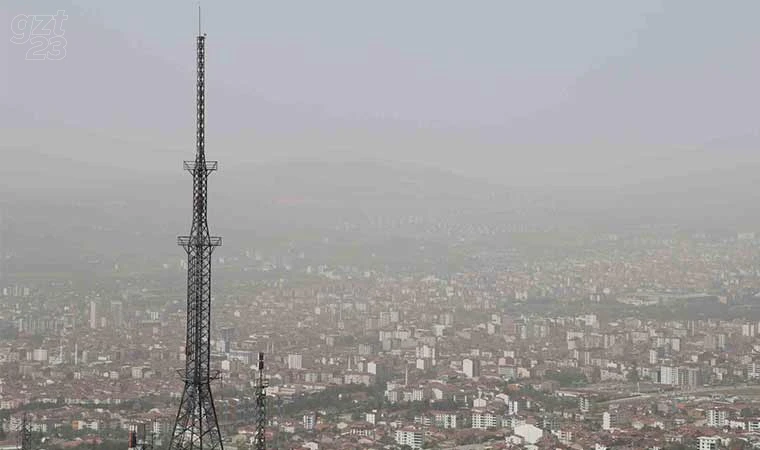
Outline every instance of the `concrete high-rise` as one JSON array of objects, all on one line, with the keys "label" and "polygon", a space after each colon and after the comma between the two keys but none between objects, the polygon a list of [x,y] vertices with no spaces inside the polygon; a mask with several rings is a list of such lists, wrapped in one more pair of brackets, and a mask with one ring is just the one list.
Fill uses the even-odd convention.
[{"label": "concrete high-rise", "polygon": [[114,327],[121,327],[124,325],[123,304],[121,301],[112,301],[110,305],[111,313],[111,317],[112,323]]},{"label": "concrete high-rise", "polygon": [[463,371],[465,375],[469,378],[476,378],[480,376],[480,360],[474,359],[468,359],[463,359]]},{"label": "concrete high-rise", "polygon": [[95,329],[99,328],[99,324],[97,312],[97,303],[93,300],[94,301],[90,301],[89,310],[89,322],[90,328]]},{"label": "concrete high-rise", "polygon": [[289,369],[298,370],[302,369],[303,365],[302,364],[302,355],[298,354],[289,354],[287,360],[287,365]]}]

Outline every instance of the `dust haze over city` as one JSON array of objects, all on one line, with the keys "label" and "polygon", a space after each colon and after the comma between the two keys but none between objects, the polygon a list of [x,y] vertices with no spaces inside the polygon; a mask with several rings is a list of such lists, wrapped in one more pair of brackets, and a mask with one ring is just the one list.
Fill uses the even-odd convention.
[{"label": "dust haze over city", "polygon": [[254,2],[5,0],[0,7],[0,23],[6,24],[0,79],[0,449],[478,449],[747,449],[760,447],[760,131],[760,33],[757,1],[577,1]]}]

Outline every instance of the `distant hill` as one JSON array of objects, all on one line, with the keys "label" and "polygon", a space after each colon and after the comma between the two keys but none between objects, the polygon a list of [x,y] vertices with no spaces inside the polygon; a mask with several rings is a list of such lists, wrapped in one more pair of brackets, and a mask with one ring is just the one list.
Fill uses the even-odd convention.
[{"label": "distant hill", "polygon": [[[311,161],[295,161],[227,166],[221,160],[220,172],[211,176],[211,194],[223,202],[254,203],[285,207],[340,205],[362,207],[382,206],[393,207],[420,207],[431,203],[464,202],[490,198],[496,192],[506,193],[506,188],[429,167],[378,162],[352,162],[342,163]],[[76,160],[52,156],[30,149],[15,148],[6,150],[10,164],[0,165],[0,176],[4,181],[0,193],[10,197],[25,197],[55,201],[151,201],[170,200],[189,192],[191,176],[181,171],[181,161],[177,161],[177,170],[173,172],[140,171],[124,169],[106,165],[90,165]]]},{"label": "distant hill", "polygon": [[[343,220],[378,215],[435,215],[453,211],[472,212],[478,220],[499,220],[499,213],[519,210],[523,219],[563,224],[613,226],[646,223],[680,223],[695,227],[751,227],[760,222],[760,166],[749,166],[657,179],[648,179],[640,184],[603,188],[524,188],[503,186],[420,165],[372,161],[330,162],[298,161],[230,165],[220,162],[220,172],[212,176],[210,183],[212,213],[219,226],[248,227],[266,222],[274,226],[294,221],[322,226]],[[91,165],[71,159],[49,156],[33,149],[13,148],[4,150],[8,164],[0,165],[0,200],[4,203],[34,202],[54,204],[121,205],[117,212],[121,220],[150,215],[152,221],[184,223],[189,207],[190,175],[182,172],[178,161],[176,171],[167,172],[127,170],[105,165]]]}]

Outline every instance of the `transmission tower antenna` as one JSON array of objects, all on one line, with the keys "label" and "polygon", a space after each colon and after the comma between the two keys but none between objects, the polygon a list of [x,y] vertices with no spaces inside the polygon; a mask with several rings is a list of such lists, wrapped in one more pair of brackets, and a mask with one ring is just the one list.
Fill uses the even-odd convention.
[{"label": "transmission tower antenna", "polygon": [[217,372],[211,373],[211,349],[210,344],[211,322],[211,257],[215,248],[221,245],[221,238],[210,235],[207,219],[208,199],[208,177],[218,166],[217,161],[207,161],[205,150],[205,51],[206,35],[202,33],[199,6],[199,33],[196,37],[196,58],[197,68],[196,91],[196,148],[194,161],[184,161],[184,168],[191,173],[193,178],[192,203],[192,221],[189,235],[178,237],[178,243],[187,252],[187,312],[185,358],[185,369],[179,372],[185,384],[169,445],[169,450],[224,450],[210,383],[218,377]]},{"label": "transmission tower antenna", "polygon": [[18,435],[19,442],[18,446],[20,450],[32,450],[32,438],[31,425],[29,421],[27,413],[24,413],[21,425],[19,429],[19,437]]},{"label": "transmission tower antenna", "polygon": [[254,450],[266,450],[266,428],[267,420],[266,397],[266,390],[268,386],[268,382],[264,376],[264,353],[259,351],[258,358],[258,379],[256,383],[255,399],[256,401],[256,431],[254,445]]}]

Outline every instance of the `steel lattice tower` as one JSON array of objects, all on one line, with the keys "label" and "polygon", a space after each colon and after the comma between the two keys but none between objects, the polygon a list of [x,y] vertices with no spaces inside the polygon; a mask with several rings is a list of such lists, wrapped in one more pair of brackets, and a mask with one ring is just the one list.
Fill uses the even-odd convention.
[{"label": "steel lattice tower", "polygon": [[21,450],[32,450],[32,438],[31,425],[29,421],[26,413],[24,413],[21,425],[20,426],[18,436],[18,448]]},{"label": "steel lattice tower", "polygon": [[205,148],[205,44],[206,36],[199,31],[197,38],[196,123],[196,155],[194,161],[184,161],[184,168],[193,175],[193,213],[192,224],[189,236],[179,236],[178,242],[186,251],[188,259],[187,290],[187,324],[185,353],[186,365],[181,374],[185,384],[174,428],[169,445],[169,450],[190,449],[196,450],[213,449],[224,449],[211,389],[211,382],[217,375],[210,370],[211,268],[211,256],[214,249],[221,244],[221,238],[210,236],[207,220],[207,182],[209,174],[217,168],[217,161],[206,161]]},{"label": "steel lattice tower", "polygon": [[266,436],[265,438],[267,419],[266,390],[268,387],[268,382],[264,377],[264,353],[260,352],[258,355],[258,378],[256,386],[255,398],[256,402],[256,432],[254,442],[254,450],[266,450]]}]

